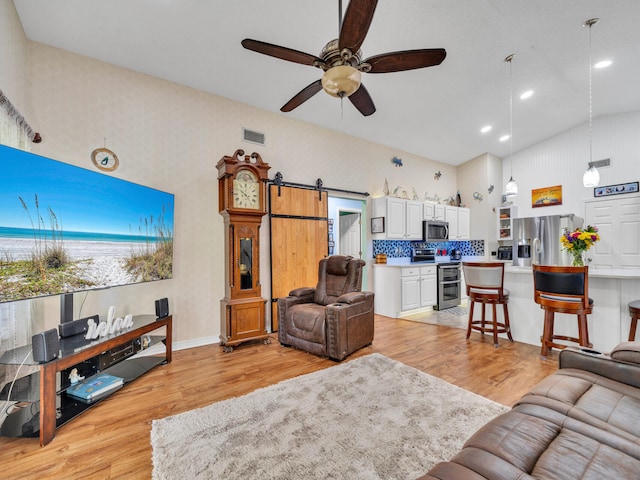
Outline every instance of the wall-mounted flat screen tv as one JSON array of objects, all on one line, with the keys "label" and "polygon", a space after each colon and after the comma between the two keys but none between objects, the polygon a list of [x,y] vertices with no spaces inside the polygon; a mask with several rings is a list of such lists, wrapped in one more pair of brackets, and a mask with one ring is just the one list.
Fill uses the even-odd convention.
[{"label": "wall-mounted flat screen tv", "polygon": [[5,146],[0,145],[0,302],[4,302],[171,278],[173,265],[174,195],[107,175]]}]

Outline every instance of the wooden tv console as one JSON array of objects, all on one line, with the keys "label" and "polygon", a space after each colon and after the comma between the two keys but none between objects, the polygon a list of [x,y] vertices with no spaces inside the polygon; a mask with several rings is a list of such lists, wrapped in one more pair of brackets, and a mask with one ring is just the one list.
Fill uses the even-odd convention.
[{"label": "wooden tv console", "polygon": [[[133,316],[134,325],[126,330],[92,340],[85,340],[80,334],[80,338],[69,337],[60,340],[60,350],[58,358],[43,364],[35,363],[31,354],[23,364],[39,368],[24,381],[30,386],[23,389],[24,398],[12,394],[12,401],[39,401],[39,431],[40,445],[45,446],[53,440],[56,428],[103,400],[97,400],[92,403],[84,403],[65,394],[70,382],[65,376],[71,368],[87,363],[99,366],[105,355],[111,355],[107,360],[108,366],[103,370],[98,367],[98,371],[122,377],[126,384],[158,365],[172,361],[172,316],[157,318],[153,315]],[[11,365],[19,365],[27,355],[30,348],[26,346],[5,353],[0,360],[0,364]],[[143,340],[148,345],[162,342],[166,345],[165,355],[141,356]],[[140,351],[130,355],[126,349],[140,346]],[[163,327],[165,331],[163,336],[150,335]],[[36,436],[26,434],[14,436]],[[35,416],[30,423],[35,422]]]}]

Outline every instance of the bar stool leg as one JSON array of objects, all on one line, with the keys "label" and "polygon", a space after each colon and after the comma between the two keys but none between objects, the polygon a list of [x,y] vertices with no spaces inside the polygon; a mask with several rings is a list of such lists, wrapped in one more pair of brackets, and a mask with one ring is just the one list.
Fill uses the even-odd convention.
[{"label": "bar stool leg", "polygon": [[469,317],[466,338],[470,338],[471,331],[472,329],[472,323],[473,319],[475,302],[471,299],[470,300]]},{"label": "bar stool leg", "polygon": [[507,332],[506,331],[508,338],[511,342],[513,342],[513,338],[510,329],[510,322],[509,318],[508,307],[506,303],[504,303],[503,306],[505,325]]},{"label": "bar stool leg", "polygon": [[545,357],[548,356],[550,346],[548,344],[552,342],[553,338],[554,316],[554,312],[545,309],[543,333],[541,340],[542,341],[541,356]]},{"label": "bar stool leg", "polygon": [[588,347],[589,348],[593,346],[589,341],[588,329],[587,318],[586,314],[578,314],[579,342],[580,346]]},{"label": "bar stool leg", "polygon": [[492,302],[493,323],[493,339],[494,347],[499,348],[498,337],[497,313],[496,304]]},{"label": "bar stool leg", "polygon": [[635,341],[636,331],[638,319],[638,315],[634,315],[631,319],[630,331],[628,340],[631,341]]}]

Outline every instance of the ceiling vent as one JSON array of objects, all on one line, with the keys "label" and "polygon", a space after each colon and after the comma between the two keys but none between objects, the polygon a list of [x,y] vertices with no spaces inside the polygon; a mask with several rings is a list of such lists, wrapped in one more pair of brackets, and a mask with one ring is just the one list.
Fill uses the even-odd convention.
[{"label": "ceiling vent", "polygon": [[589,167],[593,166],[597,168],[608,167],[610,166],[610,159],[602,159],[604,160],[592,161],[594,162],[589,162]]},{"label": "ceiling vent", "polygon": [[265,134],[258,132],[253,131],[243,128],[243,139],[244,141],[261,145],[265,146]]}]

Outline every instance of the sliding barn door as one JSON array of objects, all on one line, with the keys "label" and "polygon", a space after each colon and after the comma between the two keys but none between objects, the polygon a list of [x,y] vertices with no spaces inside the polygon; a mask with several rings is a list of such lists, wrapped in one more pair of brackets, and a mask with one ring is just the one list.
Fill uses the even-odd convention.
[{"label": "sliding barn door", "polygon": [[272,331],[278,331],[277,298],[288,296],[291,290],[301,287],[316,287],[318,262],[328,254],[328,192],[295,187],[279,186],[271,183],[269,193],[270,210],[271,262]]}]

